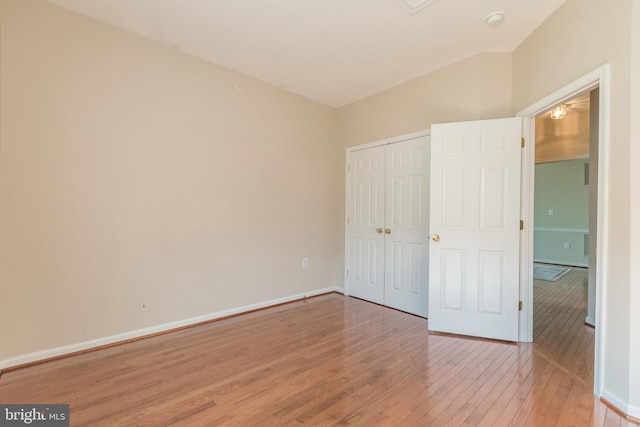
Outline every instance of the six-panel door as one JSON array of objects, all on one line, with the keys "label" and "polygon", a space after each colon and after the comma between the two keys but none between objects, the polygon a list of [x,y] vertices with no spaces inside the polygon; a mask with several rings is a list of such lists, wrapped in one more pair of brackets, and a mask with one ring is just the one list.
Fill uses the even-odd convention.
[{"label": "six-panel door", "polygon": [[430,246],[430,272],[429,287],[430,301],[428,326],[430,330],[514,341],[518,340],[520,177],[521,155],[521,118],[491,120],[437,125],[432,126],[431,155],[431,200],[430,231],[432,235]]},{"label": "six-panel door", "polygon": [[429,148],[425,137],[387,145],[386,160],[386,206],[385,221],[387,234],[385,240],[385,290],[384,301],[385,305],[425,317],[428,315],[428,260],[429,186]]},{"label": "six-panel door", "polygon": [[385,195],[385,146],[352,152],[350,156],[350,162],[348,198],[348,245],[347,262],[348,266],[347,280],[348,294],[360,298],[380,304],[384,303],[384,221],[385,209],[384,205]]},{"label": "six-panel door", "polygon": [[387,145],[350,152],[350,163],[348,197],[347,291],[350,295],[426,317],[428,313],[428,275],[429,155],[428,137],[421,137]]}]

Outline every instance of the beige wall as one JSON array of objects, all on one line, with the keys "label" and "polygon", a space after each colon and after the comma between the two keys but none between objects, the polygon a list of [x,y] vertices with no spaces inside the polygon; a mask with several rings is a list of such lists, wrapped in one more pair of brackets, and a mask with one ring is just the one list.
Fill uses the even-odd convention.
[{"label": "beige wall", "polygon": [[631,222],[630,235],[631,249],[630,253],[631,261],[630,294],[629,305],[631,313],[630,336],[630,354],[629,358],[631,362],[630,383],[630,403],[635,409],[633,416],[640,419],[640,362],[640,322],[640,263],[640,213],[640,166],[640,120],[637,120],[640,116],[640,1],[633,2],[632,21],[631,62],[631,106],[630,111],[631,123],[630,154],[631,210],[630,214]]},{"label": "beige wall", "polygon": [[630,181],[629,177],[630,133],[630,116],[629,111],[631,4],[632,0],[622,0],[613,2],[602,0],[567,0],[560,8],[513,52],[513,99],[514,111],[518,111],[605,63],[611,63],[611,118],[609,164],[609,241],[607,247],[609,254],[609,262],[607,266],[606,328],[602,333],[605,338],[606,351],[603,356],[605,377],[603,387],[608,398],[615,398],[619,402],[628,402],[629,395],[630,373],[629,343],[631,338],[629,325],[630,317],[630,240],[629,236],[630,218]]},{"label": "beige wall", "polygon": [[[0,246],[0,359],[71,344],[339,285],[337,252],[343,245],[334,231],[341,227],[336,213],[338,202],[332,190],[343,168],[335,162],[337,111],[38,0],[0,0],[1,23]],[[309,268],[301,269],[302,256],[309,257]]]},{"label": "beige wall", "polygon": [[476,55],[421,77],[346,106],[339,110],[339,137],[343,148],[427,129],[434,123],[438,123],[510,116],[511,112],[511,55],[502,53]]}]

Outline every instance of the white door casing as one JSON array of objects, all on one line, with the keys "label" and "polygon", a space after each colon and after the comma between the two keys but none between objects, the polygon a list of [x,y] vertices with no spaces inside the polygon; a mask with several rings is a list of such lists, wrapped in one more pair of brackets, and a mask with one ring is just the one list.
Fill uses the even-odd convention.
[{"label": "white door casing", "polygon": [[596,261],[596,294],[594,370],[594,394],[599,397],[604,395],[604,361],[607,351],[603,331],[607,330],[607,300],[609,245],[608,233],[609,215],[609,185],[610,117],[611,75],[609,64],[604,64],[534,103],[516,114],[524,119],[524,135],[527,141],[523,153],[522,196],[521,211],[525,225],[521,245],[521,298],[523,302],[523,310],[520,315],[520,342],[531,342],[533,338],[533,227],[526,226],[533,223],[533,212],[535,148],[535,118],[557,105],[562,104],[580,94],[598,88],[600,92],[599,102],[598,165],[597,249],[598,255]]},{"label": "white door casing", "polygon": [[513,341],[518,341],[520,206],[521,118],[490,120],[434,125],[432,129],[431,150],[431,198],[430,231],[432,235],[429,253],[429,330]]}]

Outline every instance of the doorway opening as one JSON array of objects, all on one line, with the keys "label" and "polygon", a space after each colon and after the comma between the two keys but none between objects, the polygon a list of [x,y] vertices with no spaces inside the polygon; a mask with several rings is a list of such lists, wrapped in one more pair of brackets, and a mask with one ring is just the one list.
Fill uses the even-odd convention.
[{"label": "doorway opening", "polygon": [[598,111],[599,90],[596,88],[569,100],[536,117],[535,122],[535,137],[533,255],[533,339],[535,351],[551,361],[588,387],[593,386],[593,374],[595,334],[595,263],[597,227],[597,189],[597,185]]},{"label": "doorway opening", "polygon": [[593,378],[594,394],[598,397],[602,395],[602,375],[601,360],[606,356],[602,331],[606,329],[605,320],[607,277],[606,270],[608,255],[608,178],[610,73],[609,65],[605,64],[521,111],[517,115],[523,117],[523,133],[525,140],[532,142],[525,145],[523,150],[522,171],[521,215],[525,225],[521,236],[520,255],[520,293],[522,304],[519,321],[519,339],[523,342],[534,342],[534,282],[533,275],[534,253],[534,217],[535,165],[536,117],[583,94],[598,89],[596,128],[593,133],[597,135],[598,144],[596,150],[598,168],[596,181],[589,184],[597,189],[597,198],[594,218],[595,223],[593,236],[590,229],[589,238],[594,248],[597,241],[597,256],[590,266],[594,270],[593,307],[592,317],[594,326]]}]

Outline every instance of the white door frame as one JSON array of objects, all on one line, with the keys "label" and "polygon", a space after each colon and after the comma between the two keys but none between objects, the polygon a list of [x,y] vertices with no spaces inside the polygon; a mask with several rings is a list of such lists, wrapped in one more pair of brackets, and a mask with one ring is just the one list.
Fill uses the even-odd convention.
[{"label": "white door frame", "polygon": [[606,329],[606,315],[608,240],[608,189],[610,109],[610,65],[605,64],[544,98],[521,111],[517,115],[523,117],[523,133],[526,143],[523,151],[521,205],[521,212],[525,227],[522,235],[520,251],[520,292],[523,308],[520,317],[519,339],[523,342],[531,342],[533,338],[533,244],[535,145],[535,117],[557,105],[565,102],[584,92],[599,88],[599,115],[598,180],[596,292],[595,331],[594,394],[600,398],[602,394],[604,360],[606,356],[605,336],[602,332]]},{"label": "white door frame", "polygon": [[[346,148],[345,176],[349,177],[347,168],[350,163],[351,152],[357,151],[370,148],[382,146],[404,141],[432,135],[430,129],[429,129],[398,136]],[[349,267],[349,258],[348,256],[350,248],[349,243],[349,224],[347,219],[349,215],[349,211],[348,200],[350,200],[350,185],[348,177],[345,181],[345,236],[344,249],[345,247],[344,266],[344,274],[343,278],[344,288],[344,295],[349,296],[349,282],[347,274]]]}]

